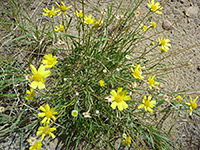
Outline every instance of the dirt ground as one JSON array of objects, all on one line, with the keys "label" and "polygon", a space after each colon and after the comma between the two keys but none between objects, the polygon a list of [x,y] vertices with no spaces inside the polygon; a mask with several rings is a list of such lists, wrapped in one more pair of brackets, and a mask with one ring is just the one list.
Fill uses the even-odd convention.
[{"label": "dirt ground", "polygon": [[[200,0],[170,0],[164,7],[161,15],[154,15],[153,20],[157,22],[157,27],[155,32],[159,32],[163,29],[162,24],[167,21],[173,24],[175,22],[180,19],[182,19],[174,25],[173,28],[164,32],[165,38],[169,38],[171,41],[172,47],[169,51],[174,51],[178,49],[182,49],[196,44],[200,44]],[[199,91],[193,91],[185,93],[187,95],[193,95],[193,97],[200,95],[200,47],[194,47],[196,48],[191,48],[187,51],[173,57],[171,57],[166,60],[166,64],[177,64],[188,63],[194,65],[188,65],[182,68],[179,68],[174,70],[164,78],[161,87],[170,91],[185,89],[190,90],[195,89],[199,89]],[[163,124],[163,129],[168,129],[170,124],[171,125],[175,122],[174,127],[169,138],[175,140],[178,148],[184,150],[196,150],[200,149],[200,118],[193,116],[189,118],[187,114],[181,114],[179,118],[169,117]],[[36,0],[31,3],[27,0],[22,2],[29,3],[30,7],[30,11],[33,15],[34,19],[40,23],[47,18],[42,15],[42,9],[48,6],[49,9],[53,4],[55,7],[54,1],[41,0],[41,1]],[[4,139],[0,138],[0,150],[16,150],[20,149],[20,143],[21,135],[16,133],[16,134],[8,137]],[[60,150],[64,149],[64,144],[60,136],[51,142],[49,142],[50,139],[46,138],[44,143],[43,150]],[[0,55],[6,57],[9,55],[9,51],[5,51],[5,47],[9,44],[8,37],[4,38],[10,33],[7,33],[1,29],[0,42]],[[111,0],[87,0],[88,3],[93,5],[97,7],[102,11],[106,11],[107,4],[113,1]],[[124,0],[122,4],[122,8],[126,8],[129,3],[129,0]],[[138,8],[144,12],[147,10],[147,5],[142,5]],[[95,11],[89,6],[86,7],[86,13]],[[121,0],[115,0],[114,7],[117,7]],[[80,2],[77,0],[76,2],[78,7],[81,8]],[[69,4],[69,2],[65,0],[62,1],[66,4]],[[72,9],[67,12],[74,14]],[[200,99],[198,99],[196,104],[200,104]],[[5,0],[3,5],[7,5]],[[27,146],[27,142],[24,146]],[[159,2],[164,3],[160,0]],[[143,2],[144,4],[148,2]]]}]

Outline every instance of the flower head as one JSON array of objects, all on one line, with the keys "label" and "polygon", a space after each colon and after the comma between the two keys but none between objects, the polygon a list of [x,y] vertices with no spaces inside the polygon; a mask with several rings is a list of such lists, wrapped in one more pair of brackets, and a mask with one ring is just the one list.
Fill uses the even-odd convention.
[{"label": "flower head", "polygon": [[159,45],[162,47],[159,47],[161,50],[166,52],[170,49],[168,48],[171,47],[171,44],[169,44],[170,40],[169,39],[165,39],[165,37],[163,40],[163,35],[161,35],[161,38],[158,38],[159,41]]},{"label": "flower head", "polygon": [[42,63],[46,66],[44,67],[49,68],[55,67],[55,65],[56,65],[58,61],[57,62],[57,57],[56,56],[52,56],[52,54],[47,54],[49,55],[45,55],[43,61],[42,59]]},{"label": "flower head", "polygon": [[146,32],[148,28],[147,26],[142,24],[141,27],[144,32]]},{"label": "flower head", "polygon": [[34,89],[36,89],[38,87],[40,90],[45,88],[45,83],[44,85],[45,81],[45,78],[49,76],[51,73],[52,72],[48,70],[46,71],[45,72],[45,67],[44,65],[40,65],[39,70],[38,68],[38,72],[35,67],[31,64],[30,67],[33,74],[30,80],[34,80],[33,81],[30,86],[31,87]]},{"label": "flower head", "polygon": [[77,17],[82,18],[83,16],[82,10],[81,9],[78,13],[78,11],[74,12],[74,13]]},{"label": "flower head", "polygon": [[105,86],[104,83],[104,81],[102,80],[99,81],[100,86]]},{"label": "flower head", "polygon": [[50,108],[50,107],[47,103],[44,107],[42,106],[39,107],[40,110],[44,112],[40,113],[38,113],[38,117],[45,117],[41,122],[41,123],[45,123],[49,124],[50,122],[50,118],[51,118],[55,121],[56,120],[55,116],[52,115],[57,115],[57,112],[54,112],[54,108]]},{"label": "flower head", "polygon": [[158,14],[162,14],[162,12],[158,11],[163,9],[163,7],[161,7],[159,2],[156,2],[154,5],[154,0],[150,0],[152,1],[149,0],[149,3],[148,6],[152,12],[156,12]]},{"label": "flower head", "polygon": [[58,10],[53,7],[55,6],[52,6],[52,10],[50,10],[46,7],[47,8],[42,10],[46,13],[43,13],[43,15],[48,16],[52,18],[53,16],[57,15],[58,11]]},{"label": "flower head", "polygon": [[196,98],[192,101],[191,95],[190,97],[190,103],[185,102],[185,105],[186,103],[189,107],[190,106],[189,116],[190,115],[191,115],[193,110],[196,108],[197,108],[197,104],[196,101],[198,98],[198,96],[196,96]]},{"label": "flower head", "polygon": [[71,114],[73,117],[77,117],[78,115],[78,111],[76,110],[72,110]]},{"label": "flower head", "polygon": [[156,75],[153,76],[153,78],[151,74],[148,78],[148,82],[146,83],[150,84],[149,87],[151,90],[153,86],[154,87],[156,86],[154,85],[159,85],[159,83],[154,81],[154,77],[155,79]]},{"label": "flower head", "polygon": [[179,94],[178,96],[176,96],[174,100],[177,102],[175,103],[181,103],[183,99]]},{"label": "flower head", "polygon": [[125,138],[122,142],[125,146],[129,146],[131,143],[131,137],[125,137]]},{"label": "flower head", "polygon": [[66,7],[64,3],[61,1],[61,4],[63,5],[60,5],[56,2],[55,1],[56,5],[61,9],[57,11],[61,13],[57,14],[60,15],[60,14],[63,13],[66,15],[66,10],[67,10],[73,6]]},{"label": "flower head", "polygon": [[97,28],[103,25],[103,20],[100,19],[94,23],[93,26],[93,27]]},{"label": "flower head", "polygon": [[102,71],[105,73],[107,73],[107,70],[105,69]]},{"label": "flower head", "polygon": [[152,43],[151,41],[151,45],[155,45],[155,44],[154,40]]},{"label": "flower head", "polygon": [[130,56],[128,55],[126,55],[125,58],[129,60],[130,60]]},{"label": "flower head", "polygon": [[143,77],[141,72],[141,68],[140,64],[137,64],[135,67],[134,71],[132,67],[131,70],[133,74],[131,75],[133,75],[135,79],[140,79],[141,80],[145,77]]},{"label": "flower head", "polygon": [[58,26],[54,26],[57,28],[55,29],[54,30],[58,32],[63,32],[64,31],[64,27],[61,23],[59,28]]},{"label": "flower head", "polygon": [[38,94],[33,91],[35,90],[31,88],[29,92],[29,90],[26,91],[27,94],[30,94],[24,98],[27,100],[30,100],[28,99],[33,100],[34,96]]},{"label": "flower head", "polygon": [[150,22],[151,28],[154,29],[156,28],[156,22]]},{"label": "flower head", "polygon": [[30,150],[40,150],[42,146],[42,145],[41,141],[35,141],[33,145],[32,143],[31,146],[29,149]]},{"label": "flower head", "polygon": [[152,97],[151,95],[147,97],[149,98],[147,99],[145,95],[144,98],[142,102],[144,103],[142,105],[141,103],[138,107],[138,109],[140,109],[144,107],[145,111],[147,111],[147,110],[151,113],[153,113],[153,109],[150,109],[154,107],[155,107],[156,101],[154,100],[150,101]]},{"label": "flower head", "polygon": [[124,138],[128,137],[127,136],[125,133],[121,136]]},{"label": "flower head", "polygon": [[49,128],[48,125],[44,126],[45,127],[41,126],[39,127],[37,132],[36,133],[37,136],[43,135],[42,136],[40,141],[42,141],[46,135],[47,134],[49,134],[54,140],[55,136],[52,132],[56,130],[56,128]]},{"label": "flower head", "polygon": [[116,107],[117,106],[120,111],[124,109],[128,108],[128,106],[125,101],[131,100],[131,98],[128,94],[127,96],[128,92],[126,90],[122,91],[122,88],[118,88],[117,92],[114,90],[113,90],[110,92],[112,96],[112,102],[111,106],[114,110]]},{"label": "flower head", "polygon": [[92,15],[90,13],[88,17],[87,16],[85,13],[84,22],[85,23],[89,25],[94,23],[95,21],[95,17],[92,18]]}]

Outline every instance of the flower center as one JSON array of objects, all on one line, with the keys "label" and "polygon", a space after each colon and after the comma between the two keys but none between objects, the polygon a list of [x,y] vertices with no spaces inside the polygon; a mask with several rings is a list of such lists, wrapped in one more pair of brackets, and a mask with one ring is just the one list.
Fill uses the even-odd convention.
[{"label": "flower center", "polygon": [[141,74],[138,70],[135,70],[134,73],[134,75],[139,77]]},{"label": "flower center", "polygon": [[197,104],[194,102],[191,102],[191,106],[193,110],[194,109],[197,107]]},{"label": "flower center", "polygon": [[54,15],[53,14],[53,11],[49,11],[48,14],[50,16]]},{"label": "flower center", "polygon": [[122,96],[118,94],[115,98],[115,100],[118,104],[119,103],[123,101],[123,97]]},{"label": "flower center", "polygon": [[157,9],[157,7],[154,3],[151,7],[152,12],[153,11],[156,11]]},{"label": "flower center", "polygon": [[30,97],[34,97],[34,92],[31,92],[30,95]]},{"label": "flower center", "polygon": [[46,128],[44,134],[49,134],[50,133],[50,129],[48,128],[47,130]]},{"label": "flower center", "polygon": [[160,42],[162,46],[165,46],[166,45],[166,41],[165,40],[161,40]]},{"label": "flower center", "polygon": [[47,118],[51,118],[52,116],[52,112],[51,111],[47,111],[46,110],[45,115]]},{"label": "flower center", "polygon": [[61,11],[64,12],[68,9],[64,6],[60,6]]},{"label": "flower center", "polygon": [[40,74],[36,73],[38,74],[34,74],[33,76],[33,80],[38,82],[42,81],[42,77],[43,78]]},{"label": "flower center", "polygon": [[92,23],[91,19],[86,19],[87,24],[92,24]]},{"label": "flower center", "polygon": [[77,116],[78,114],[78,113],[74,111],[73,113],[72,111],[72,116]]},{"label": "flower center", "polygon": [[148,106],[149,108],[150,104],[149,100],[146,100],[144,104],[147,108]]},{"label": "flower center", "polygon": [[[55,62],[51,59],[52,60],[48,60],[48,65],[54,64],[52,63]],[[60,28],[59,31],[61,30]]]},{"label": "flower center", "polygon": [[154,85],[154,81],[155,82],[153,79],[149,79],[149,83],[152,85]]}]

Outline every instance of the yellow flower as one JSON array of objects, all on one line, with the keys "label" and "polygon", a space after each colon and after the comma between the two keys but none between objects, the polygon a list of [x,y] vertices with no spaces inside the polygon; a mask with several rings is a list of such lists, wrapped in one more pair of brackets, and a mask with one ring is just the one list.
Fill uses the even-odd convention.
[{"label": "yellow flower", "polygon": [[150,101],[152,97],[151,95],[149,96],[148,97],[148,101],[145,95],[144,98],[142,102],[144,103],[142,105],[141,103],[138,107],[138,109],[140,109],[144,107],[145,111],[147,111],[147,110],[151,113],[153,113],[153,109],[150,109],[154,107],[155,107],[156,101],[154,100]]},{"label": "yellow flower", "polygon": [[146,32],[148,28],[146,25],[141,25],[143,31]]},{"label": "yellow flower", "polygon": [[57,28],[55,29],[54,30],[58,32],[63,32],[64,31],[64,27],[61,23],[59,28],[58,26],[54,26]]},{"label": "yellow flower", "polygon": [[55,10],[53,5],[52,8],[52,10],[50,10],[46,7],[47,8],[42,10],[46,13],[43,13],[43,15],[47,16],[52,17],[56,15],[57,15],[58,11],[56,8]]},{"label": "yellow flower", "polygon": [[154,29],[156,28],[156,22],[150,22],[151,27]]},{"label": "yellow flower", "polygon": [[78,111],[76,110],[72,110],[71,114],[73,117],[77,117],[78,115]]},{"label": "yellow flower", "polygon": [[74,12],[74,13],[77,17],[82,18],[83,16],[82,10],[81,9],[78,13],[78,11]]},{"label": "yellow flower", "polygon": [[125,146],[129,146],[131,143],[131,137],[125,137],[125,138],[122,142]]},{"label": "yellow flower", "polygon": [[57,57],[56,56],[52,56],[52,54],[47,54],[49,55],[45,55],[43,61],[42,59],[42,63],[46,66],[44,67],[49,68],[55,67],[55,65],[56,65],[58,61],[57,62]]},{"label": "yellow flower", "polygon": [[29,92],[29,90],[26,91],[27,94],[30,94],[24,98],[27,100],[30,100],[28,99],[33,100],[34,96],[38,94],[33,91],[35,90],[31,88]]},{"label": "yellow flower", "polygon": [[42,146],[42,145],[41,141],[37,141],[28,149],[31,150],[40,150]]},{"label": "yellow flower", "polygon": [[185,105],[186,103],[189,107],[190,106],[189,116],[190,115],[191,115],[193,110],[196,108],[197,108],[197,104],[196,101],[198,98],[198,96],[196,96],[196,98],[192,101],[191,95],[190,97],[190,103],[185,102]]},{"label": "yellow flower", "polygon": [[149,0],[149,3],[148,6],[152,12],[156,12],[158,14],[162,14],[162,12],[158,11],[163,9],[163,7],[161,7],[159,2],[156,2],[154,5],[154,0],[150,0],[152,1]]},{"label": "yellow flower", "polygon": [[107,73],[107,70],[105,69],[102,71],[105,73]]},{"label": "yellow flower", "polygon": [[111,106],[114,110],[116,107],[117,106],[120,111],[124,109],[128,108],[128,106],[125,101],[131,100],[131,98],[128,94],[127,96],[128,92],[126,90],[122,91],[122,88],[118,88],[117,92],[114,90],[113,90],[110,92],[112,96],[112,101],[113,101],[111,105]]},{"label": "yellow flower", "polygon": [[155,85],[159,85],[159,83],[154,81],[154,79],[156,75],[153,76],[153,78],[151,74],[148,78],[148,82],[146,83],[150,84],[149,88],[152,89],[152,87],[155,87]]},{"label": "yellow flower", "polygon": [[58,15],[58,16],[62,13],[65,13],[63,14],[68,15],[66,14],[66,10],[67,10],[73,6],[66,7],[64,3],[61,1],[61,4],[63,5],[60,5],[56,2],[55,1],[56,5],[61,9],[57,11],[60,12]]},{"label": "yellow flower", "polygon": [[97,28],[103,25],[103,20],[99,19],[101,20],[96,21],[93,25],[93,27]]},{"label": "yellow flower", "polygon": [[154,40],[151,44],[151,45],[155,45],[155,44]]},{"label": "yellow flower", "polygon": [[92,15],[90,13],[88,17],[87,16],[85,13],[84,22],[84,23],[89,24],[87,25],[92,24],[95,22],[95,17],[92,18]]},{"label": "yellow flower", "polygon": [[183,99],[180,95],[176,96],[175,99],[176,103],[181,103]]},{"label": "yellow flower", "polygon": [[44,126],[41,126],[39,127],[37,132],[36,133],[37,136],[43,135],[42,136],[40,141],[42,141],[46,135],[47,134],[49,134],[54,140],[55,136],[52,132],[56,130],[56,128],[49,128],[47,125],[43,127]]},{"label": "yellow flower", "polygon": [[45,81],[45,78],[48,77],[51,73],[52,72],[48,70],[46,71],[45,72],[45,67],[44,65],[40,65],[40,66],[38,70],[38,72],[35,67],[31,64],[30,67],[33,74],[30,80],[35,80],[31,83],[30,87],[33,87],[31,88],[36,89],[38,87],[40,90],[45,88],[45,83],[44,85]]},{"label": "yellow flower", "polygon": [[50,122],[50,118],[51,118],[55,121],[56,120],[55,116],[52,115],[57,115],[57,112],[54,112],[54,108],[50,108],[48,104],[47,103],[44,107],[42,106],[39,107],[40,110],[44,112],[40,113],[38,113],[38,117],[45,117],[41,122],[41,123],[45,123],[49,124]]},{"label": "yellow flower", "polygon": [[169,39],[165,39],[165,37],[163,40],[163,35],[161,35],[161,38],[158,38],[159,41],[159,45],[162,47],[159,47],[161,50],[166,52],[170,49],[168,48],[171,47],[171,44],[169,44],[170,40]]},{"label": "yellow flower", "polygon": [[99,81],[100,86],[104,86],[104,81],[102,80]]},{"label": "yellow flower", "polygon": [[142,80],[144,78],[141,74],[141,68],[140,64],[139,64],[135,66],[135,70],[134,71],[132,67],[131,70],[133,72],[132,76],[133,75],[135,79],[139,79]]}]

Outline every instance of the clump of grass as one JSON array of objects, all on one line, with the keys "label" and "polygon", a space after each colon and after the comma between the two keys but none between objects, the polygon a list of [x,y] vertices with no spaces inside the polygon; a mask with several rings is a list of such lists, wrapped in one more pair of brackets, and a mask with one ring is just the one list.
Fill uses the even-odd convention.
[{"label": "clump of grass", "polygon": [[[162,61],[173,54],[170,50],[171,45],[169,39],[163,35],[154,35],[159,37],[157,41],[151,41],[151,37],[146,37],[148,32],[150,32],[156,28],[156,23],[151,15],[160,14],[163,8],[160,3],[151,1],[148,4],[149,11],[141,17],[138,8],[144,1],[131,2],[128,8],[123,10],[121,14],[118,14],[122,1],[114,12],[113,7],[113,3],[107,7],[107,12],[101,12],[98,8],[94,7],[98,15],[88,14],[85,11],[86,2],[82,1],[82,10],[77,10],[75,0],[73,6],[59,2],[49,8],[45,8],[43,14],[50,20],[42,28],[24,14],[20,8],[14,1],[10,1],[10,5],[18,17],[26,20],[25,22],[20,20],[10,23],[21,29],[21,35],[11,40],[11,42],[23,40],[26,54],[28,57],[27,64],[28,68],[23,67],[11,64],[6,61],[1,65],[1,95],[5,98],[2,105],[5,109],[1,113],[3,127],[1,133],[11,133],[19,129],[29,128],[30,132],[26,134],[26,138],[29,137],[30,149],[41,149],[44,137],[49,135],[54,139],[56,136],[65,135],[65,139],[66,149],[70,149],[74,143],[76,149],[81,146],[81,142],[86,141],[88,147],[120,149],[118,147],[141,149],[175,149],[173,142],[167,138],[170,133],[173,126],[167,131],[162,130],[162,123],[170,114],[176,112],[181,113],[190,110],[188,115],[198,115],[198,111],[196,101],[198,97],[193,100],[190,96],[190,104],[185,97],[177,92],[171,93],[160,88],[162,76],[172,69],[163,66]],[[7,97],[16,97],[12,100],[17,103],[15,107],[5,101]],[[143,44],[144,39],[150,42],[142,51],[136,44]],[[69,14],[68,9],[73,10],[74,14]],[[55,22],[55,18],[61,22],[57,24]],[[32,130],[37,133],[30,136]],[[76,23],[76,28],[72,27],[74,22]],[[16,85],[20,85],[20,92]],[[73,35],[69,34],[73,29]],[[14,89],[15,93],[9,89]],[[9,131],[10,127],[14,130]],[[165,56],[166,52],[170,54]],[[24,80],[26,76],[28,80]]]}]

